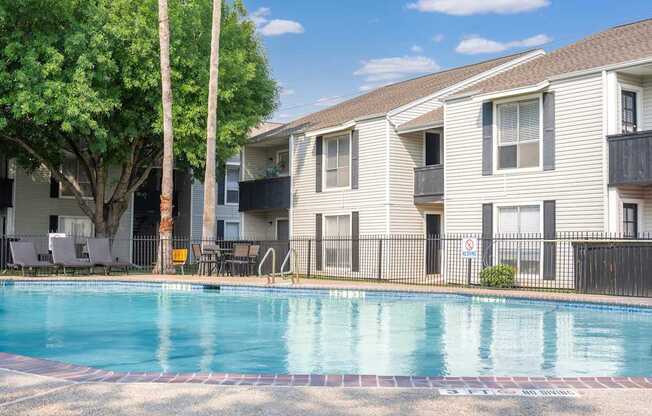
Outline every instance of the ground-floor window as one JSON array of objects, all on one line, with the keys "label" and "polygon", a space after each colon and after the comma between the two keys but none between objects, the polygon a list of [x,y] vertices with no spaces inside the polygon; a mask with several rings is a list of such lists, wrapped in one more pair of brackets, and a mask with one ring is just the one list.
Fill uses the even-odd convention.
[{"label": "ground-floor window", "polygon": [[224,237],[225,240],[238,240],[240,236],[240,226],[239,222],[225,222]]},{"label": "ground-floor window", "polygon": [[638,204],[632,203],[623,203],[623,236],[626,238],[636,238],[638,234]]},{"label": "ground-floor window", "polygon": [[64,233],[68,236],[85,237],[94,237],[94,226],[90,219],[86,217],[60,216],[58,222],[58,232]]},{"label": "ground-floor window", "polygon": [[325,263],[326,267],[337,268],[349,268],[351,255],[351,216],[347,214],[345,215],[328,215],[324,217],[324,231],[325,241],[323,241],[325,257]]},{"label": "ground-floor window", "polygon": [[498,208],[497,230],[499,237],[495,244],[499,262],[513,266],[520,275],[539,275],[541,260],[541,243],[540,239],[541,227],[541,214],[539,205],[527,205],[523,206],[506,206]]}]

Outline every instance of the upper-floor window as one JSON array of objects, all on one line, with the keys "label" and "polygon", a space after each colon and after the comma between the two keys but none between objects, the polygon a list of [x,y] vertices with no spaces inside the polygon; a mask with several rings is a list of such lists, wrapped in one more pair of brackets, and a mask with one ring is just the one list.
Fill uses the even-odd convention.
[{"label": "upper-floor window", "polygon": [[538,99],[497,104],[497,128],[498,138],[497,143],[498,169],[529,168],[540,166],[540,138],[541,134],[540,115],[540,107]]},{"label": "upper-floor window", "polygon": [[282,175],[288,175],[289,173],[289,153],[288,149],[283,151],[279,151],[277,154],[277,165],[279,169],[279,174]]},{"label": "upper-floor window", "polygon": [[325,139],[326,155],[325,173],[326,179],[326,188],[345,188],[350,186],[350,134],[346,134]]},{"label": "upper-floor window", "polygon": [[[67,157],[62,164],[62,171],[63,175],[73,182],[76,181],[79,185],[81,192],[84,197],[92,197],[92,191],[91,184],[86,171],[77,158],[73,157]],[[63,197],[74,197],[73,189],[61,182],[60,195]]]},{"label": "upper-floor window", "polygon": [[239,204],[239,185],[240,167],[236,165],[227,165],[226,168],[226,203],[231,204]]},{"label": "upper-floor window", "polygon": [[638,130],[637,109],[637,93],[632,91],[622,90],[621,93],[622,119],[622,133],[633,133]]}]

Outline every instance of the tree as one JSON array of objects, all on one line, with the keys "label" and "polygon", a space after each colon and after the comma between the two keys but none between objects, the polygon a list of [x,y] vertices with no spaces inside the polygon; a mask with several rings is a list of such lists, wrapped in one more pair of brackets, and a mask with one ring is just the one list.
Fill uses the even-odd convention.
[{"label": "tree", "polygon": [[163,119],[163,150],[162,179],[160,201],[160,214],[159,233],[160,245],[155,273],[169,273],[174,271],[172,264],[173,212],[172,206],[173,194],[173,182],[174,168],[172,103],[173,101],[171,83],[170,52],[170,36],[167,0],[158,0],[159,23],[160,62],[161,76]]},{"label": "tree", "polygon": [[[0,145],[16,156],[19,166],[29,171],[43,166],[74,195],[81,209],[93,221],[98,236],[113,236],[135,190],[146,180],[151,170],[160,166],[163,144],[157,1],[153,0],[0,0]],[[217,151],[222,158],[229,157],[245,139],[248,131],[270,115],[276,109],[277,85],[271,78],[264,52],[240,0],[224,5],[221,30]],[[171,77],[175,104],[173,111],[176,166],[191,169],[199,176],[203,174],[206,148],[205,123],[207,119],[207,106],[212,2],[208,0],[169,0]],[[74,156],[90,182],[88,189],[82,189],[77,178],[62,174],[61,166],[68,156]]]},{"label": "tree", "polygon": [[221,0],[213,0],[212,27],[211,52],[210,59],[210,71],[208,101],[206,158],[204,188],[203,220],[202,239],[203,242],[212,242],[216,240],[216,226],[215,222],[216,200],[216,154],[217,114],[219,75],[219,54],[221,22]]}]

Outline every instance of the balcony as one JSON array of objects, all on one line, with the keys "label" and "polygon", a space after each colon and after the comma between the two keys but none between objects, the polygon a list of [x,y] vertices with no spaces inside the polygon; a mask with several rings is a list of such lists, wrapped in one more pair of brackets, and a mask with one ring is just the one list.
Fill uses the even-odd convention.
[{"label": "balcony", "polygon": [[613,186],[636,185],[648,185],[652,184],[652,130],[640,132],[608,136],[609,156],[609,185]]},{"label": "balcony", "polygon": [[283,177],[267,178],[263,179],[240,182],[240,195],[239,212],[281,209],[289,209],[291,198],[291,179],[288,175]]},{"label": "balcony", "polygon": [[434,165],[414,168],[414,203],[416,204],[439,203],[443,201],[444,191],[444,165],[440,164],[441,165]]},{"label": "balcony", "polygon": [[6,178],[0,178],[0,209],[13,207],[13,186],[14,180]]}]

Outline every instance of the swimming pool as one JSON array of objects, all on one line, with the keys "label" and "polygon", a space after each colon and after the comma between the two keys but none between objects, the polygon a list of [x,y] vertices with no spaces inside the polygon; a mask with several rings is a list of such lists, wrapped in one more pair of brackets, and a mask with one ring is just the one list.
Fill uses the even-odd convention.
[{"label": "swimming pool", "polygon": [[515,376],[650,376],[652,372],[652,310],[449,295],[248,288],[153,284],[56,282],[0,282],[0,351],[119,371],[262,373],[293,374],[350,374],[460,376],[500,375]]}]

